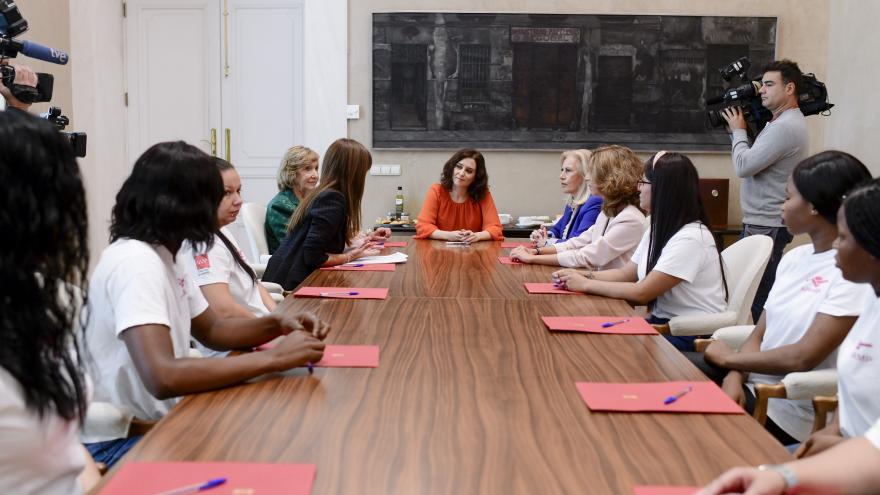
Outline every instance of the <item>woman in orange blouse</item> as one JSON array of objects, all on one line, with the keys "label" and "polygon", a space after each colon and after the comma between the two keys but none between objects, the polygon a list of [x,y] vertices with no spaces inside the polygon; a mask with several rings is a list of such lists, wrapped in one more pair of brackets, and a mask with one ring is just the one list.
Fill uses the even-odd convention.
[{"label": "woman in orange blouse", "polygon": [[423,206],[417,221],[415,238],[420,239],[426,238],[470,243],[479,241],[503,239],[502,229],[495,205],[488,187],[488,179],[482,154],[473,149],[462,149],[455,153],[444,165],[440,183],[433,184],[427,193]]}]

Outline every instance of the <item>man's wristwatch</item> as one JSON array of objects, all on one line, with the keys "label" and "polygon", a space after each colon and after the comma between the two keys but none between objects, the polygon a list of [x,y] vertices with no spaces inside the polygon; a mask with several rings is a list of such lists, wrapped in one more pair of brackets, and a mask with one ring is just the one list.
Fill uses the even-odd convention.
[{"label": "man's wristwatch", "polygon": [[769,464],[763,464],[757,467],[761,471],[772,471],[778,473],[784,480],[786,492],[787,491],[797,486],[798,482],[797,476],[795,474],[791,469],[784,465],[776,464],[777,465]]}]

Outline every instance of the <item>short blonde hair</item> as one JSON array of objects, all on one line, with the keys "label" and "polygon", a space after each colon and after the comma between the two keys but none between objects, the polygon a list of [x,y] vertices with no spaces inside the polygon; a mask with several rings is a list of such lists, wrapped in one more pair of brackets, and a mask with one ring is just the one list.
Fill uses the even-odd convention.
[{"label": "short blonde hair", "polygon": [[581,174],[584,179],[578,191],[574,195],[569,195],[568,204],[573,207],[584,204],[588,199],[590,195],[590,160],[592,152],[586,149],[576,149],[563,151],[560,158],[560,165],[568,158],[575,158],[576,162],[576,170]]},{"label": "short blonde hair", "polygon": [[277,185],[280,192],[286,189],[293,190],[296,178],[297,172],[307,164],[313,155],[318,160],[318,154],[310,148],[303,146],[297,145],[288,149],[285,153],[281,161],[277,174]]},{"label": "short blonde hair", "polygon": [[592,152],[590,163],[597,188],[601,193],[603,200],[602,212],[610,217],[615,216],[629,205],[639,206],[639,200],[638,183],[641,179],[644,171],[642,162],[630,148],[617,145],[609,145],[598,148]]}]

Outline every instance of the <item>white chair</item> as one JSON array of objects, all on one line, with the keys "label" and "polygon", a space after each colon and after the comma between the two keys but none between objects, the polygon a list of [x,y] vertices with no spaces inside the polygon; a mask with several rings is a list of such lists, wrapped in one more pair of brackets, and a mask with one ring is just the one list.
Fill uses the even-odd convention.
[{"label": "white chair", "polygon": [[[814,432],[824,427],[827,421],[827,415],[837,407],[837,369],[824,369],[804,372],[792,372],[783,377],[779,383],[773,384],[756,384],[754,388],[756,400],[753,416],[762,425],[766,423],[768,403],[769,399],[811,400],[815,413],[812,431]],[[740,325],[718,329],[712,336],[712,339],[699,339],[694,343],[698,351],[703,352],[713,340],[719,340],[724,342],[733,349],[739,349],[754,329],[754,325]]]},{"label": "white chair", "polygon": [[240,211],[240,217],[244,225],[250,246],[255,257],[249,261],[256,263],[261,263],[261,256],[269,256],[268,246],[265,233],[265,229],[266,207],[256,203],[244,203]]},{"label": "white chair", "polygon": [[720,313],[704,315],[680,316],[672,318],[668,323],[669,334],[679,336],[693,336],[708,335],[721,328],[736,325],[742,325],[750,323],[750,312],[752,303],[772,250],[773,242],[770,237],[762,235],[753,235],[740,240],[722,251],[721,256],[724,263],[726,280],[729,292],[726,310]]}]

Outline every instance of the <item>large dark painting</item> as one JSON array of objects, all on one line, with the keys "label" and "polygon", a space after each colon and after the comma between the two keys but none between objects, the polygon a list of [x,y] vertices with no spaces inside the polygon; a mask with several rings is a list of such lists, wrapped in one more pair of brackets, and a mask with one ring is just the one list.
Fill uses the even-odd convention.
[{"label": "large dark painting", "polygon": [[508,149],[559,149],[615,143],[638,149],[721,150],[729,148],[729,138],[723,130],[708,128],[704,99],[722,94],[731,84],[721,78],[717,69],[741,57],[750,57],[755,77],[760,67],[775,58],[776,18],[764,17],[411,13],[377,13],[373,15],[373,148],[457,148],[465,146]]}]

